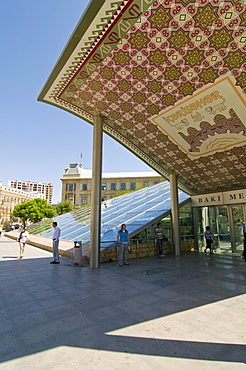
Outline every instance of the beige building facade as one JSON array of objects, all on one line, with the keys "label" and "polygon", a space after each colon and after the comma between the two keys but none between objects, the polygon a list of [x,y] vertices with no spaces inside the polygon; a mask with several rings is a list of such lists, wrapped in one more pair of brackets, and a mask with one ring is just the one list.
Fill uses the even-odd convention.
[{"label": "beige building facade", "polygon": [[27,192],[20,189],[16,189],[11,187],[2,185],[1,181],[0,184],[0,224],[2,224],[7,221],[10,221],[10,215],[13,210],[15,206],[21,203],[32,200],[38,197],[38,198],[43,197],[42,194],[34,193]]},{"label": "beige building facade", "polygon": [[[102,177],[101,200],[104,201],[108,200],[125,191],[134,190],[139,188],[153,185],[157,183],[165,181],[165,179],[156,172],[152,171],[148,172],[129,172],[107,173],[102,173]],[[61,179],[62,183],[62,201],[69,200],[78,208],[84,205],[91,203],[91,192],[92,170],[83,168],[81,164],[76,163],[72,163],[65,169],[65,173]]]},{"label": "beige building facade", "polygon": [[52,204],[53,190],[54,187],[52,183],[47,183],[49,184],[43,183],[26,181],[18,180],[8,180],[8,186],[17,189],[22,190],[28,192],[32,192],[36,193],[43,194],[45,199],[51,204]]}]

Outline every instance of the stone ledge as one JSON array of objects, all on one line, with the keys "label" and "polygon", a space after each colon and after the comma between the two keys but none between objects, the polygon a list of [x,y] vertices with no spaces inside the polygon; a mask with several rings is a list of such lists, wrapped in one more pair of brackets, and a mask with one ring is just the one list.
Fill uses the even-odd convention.
[{"label": "stone ledge", "polygon": [[[42,237],[43,236],[34,235],[30,234],[30,236],[31,240],[27,242],[27,244],[32,245],[41,249],[47,250],[48,251],[53,252],[52,241],[50,238]],[[59,247],[59,254],[70,258],[74,258],[74,253],[73,251],[74,247],[74,243],[69,241],[60,240]],[[11,239],[16,240],[19,236],[19,232],[15,231],[5,232],[4,236],[11,238]]]},{"label": "stone ledge", "polygon": [[[131,246],[132,254],[127,253],[127,258],[130,259],[143,258],[153,256],[158,256],[157,247],[154,247],[153,244],[139,244],[138,249],[135,245]],[[45,237],[30,234],[31,240],[27,243],[34,246],[48,251],[53,252],[52,239]],[[100,255],[100,263],[112,262],[118,260],[118,249],[119,248],[115,247],[110,250],[101,248]],[[60,240],[59,247],[59,254],[74,259],[74,242],[70,241]],[[90,250],[90,246],[83,244],[82,251],[82,262],[89,263]],[[166,255],[170,254],[174,254],[174,245],[170,242],[163,242],[163,253]],[[191,251],[194,247],[194,241],[187,241],[181,243],[181,252]],[[4,233],[5,236],[15,240],[19,237],[19,231],[11,231]]]}]

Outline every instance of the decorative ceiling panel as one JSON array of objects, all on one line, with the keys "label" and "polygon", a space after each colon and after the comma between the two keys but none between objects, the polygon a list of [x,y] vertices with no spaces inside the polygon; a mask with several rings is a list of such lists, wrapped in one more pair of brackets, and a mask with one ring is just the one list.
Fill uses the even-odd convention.
[{"label": "decorative ceiling panel", "polygon": [[[72,54],[65,50],[63,57],[63,67],[59,73],[55,70],[38,99],[67,110],[92,123],[95,115],[101,114],[104,118],[104,131],[113,137],[168,179],[171,172],[179,175],[179,187],[190,194],[197,194],[245,188],[246,184],[245,156],[246,140],[245,98],[246,94],[246,11],[244,2],[211,0],[189,1],[185,0],[173,1],[132,0],[116,3],[105,2],[93,21],[98,20],[98,31],[89,45],[91,30],[84,33]],[[105,24],[105,13],[109,15]]]}]

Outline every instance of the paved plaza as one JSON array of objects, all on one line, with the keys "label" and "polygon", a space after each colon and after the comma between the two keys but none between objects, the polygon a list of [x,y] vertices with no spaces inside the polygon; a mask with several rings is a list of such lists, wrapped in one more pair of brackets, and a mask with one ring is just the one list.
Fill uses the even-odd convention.
[{"label": "paved plaza", "polygon": [[61,265],[49,265],[53,255],[49,252],[27,244],[24,257],[20,261],[18,243],[5,237],[0,237],[0,334],[1,338],[0,355],[0,369],[22,370],[57,369],[145,369],[192,369],[246,369],[246,263],[238,256],[227,256],[192,253],[185,254],[180,257],[169,256],[159,259],[155,257],[130,261],[130,266],[118,267],[116,262],[102,264],[100,269],[90,270],[87,265],[75,266],[72,259],[61,257]]}]

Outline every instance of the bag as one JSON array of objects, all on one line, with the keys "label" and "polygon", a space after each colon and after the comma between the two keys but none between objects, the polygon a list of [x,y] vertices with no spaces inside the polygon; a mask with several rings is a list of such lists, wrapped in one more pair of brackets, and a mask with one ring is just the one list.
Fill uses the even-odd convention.
[{"label": "bag", "polygon": [[211,250],[215,250],[215,244],[213,242],[211,245]]},{"label": "bag", "polygon": [[128,251],[131,255],[133,253],[131,249],[132,248],[128,248]]},{"label": "bag", "polygon": [[22,232],[23,233],[22,231],[17,239],[17,243],[18,241],[19,243],[22,236]]},{"label": "bag", "polygon": [[119,248],[120,244],[117,240],[115,244],[117,248],[118,246]]}]

